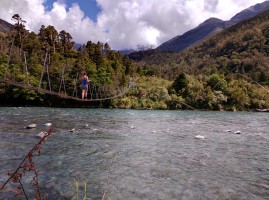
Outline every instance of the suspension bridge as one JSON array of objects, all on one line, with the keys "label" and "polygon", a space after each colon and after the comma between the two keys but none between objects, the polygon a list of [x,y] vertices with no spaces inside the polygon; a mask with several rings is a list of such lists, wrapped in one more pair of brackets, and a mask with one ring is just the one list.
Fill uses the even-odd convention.
[{"label": "suspension bridge", "polygon": [[128,84],[128,86],[124,86],[116,88],[112,87],[108,85],[101,85],[103,86],[93,84],[89,84],[88,92],[88,96],[87,99],[81,99],[78,95],[76,90],[74,91],[72,96],[68,94],[66,93],[68,92],[58,92],[46,89],[41,88],[28,84],[26,84],[22,82],[17,82],[10,80],[4,79],[0,79],[0,82],[5,84],[22,88],[39,92],[46,94],[57,96],[64,99],[69,99],[77,101],[85,102],[102,101],[114,99],[122,96],[126,94],[135,84],[135,82],[131,80]]},{"label": "suspension bridge", "polygon": [[[15,14],[12,18],[16,23],[16,28],[18,29],[11,30],[11,35],[13,35],[7,55],[8,55],[8,62],[0,65],[0,83],[4,84],[7,86],[14,86],[46,94],[58,96],[59,98],[70,99],[78,101],[104,101],[120,97],[127,93],[135,84],[135,79],[130,77],[128,81],[124,80],[115,80],[116,83],[111,83],[101,84],[97,81],[91,81],[89,85],[86,99],[81,99],[81,89],[80,78],[81,69],[75,69],[72,62],[69,65],[66,58],[66,64],[61,63],[61,66],[54,67],[51,61],[51,49],[46,47],[44,51],[44,59],[42,59],[43,64],[39,63],[30,69],[28,66],[27,55],[27,51],[23,50],[22,45],[22,34],[20,28],[24,26],[25,20],[22,20],[18,14]],[[17,57],[19,57],[20,63],[15,66],[11,61],[14,56],[14,51],[17,51]],[[15,46],[15,38],[18,37],[19,45]],[[40,68],[42,65],[42,70],[34,69],[32,68]],[[50,76],[52,72],[54,76]],[[102,82],[108,82],[107,80]]]},{"label": "suspension bridge", "polygon": [[[88,92],[87,99],[81,99],[81,85],[79,77],[79,73],[78,72],[74,78],[70,78],[70,73],[65,75],[65,70],[66,66],[63,66],[63,70],[60,78],[59,78],[53,82],[50,77],[49,69],[48,65],[44,65],[43,69],[41,73],[38,77],[35,77],[35,79],[39,79],[39,83],[32,84],[30,80],[34,77],[28,72],[27,65],[25,65],[24,69],[19,69],[20,77],[21,78],[17,78],[13,68],[12,70],[7,64],[6,66],[5,73],[0,76],[0,83],[4,84],[7,86],[13,86],[42,93],[44,94],[53,95],[63,99],[68,99],[83,102],[94,102],[109,100],[117,98],[122,96],[126,94],[135,84],[135,78],[130,78],[128,83],[116,86],[112,84],[97,84],[91,81],[88,87]],[[68,78],[68,82],[64,81]]]}]

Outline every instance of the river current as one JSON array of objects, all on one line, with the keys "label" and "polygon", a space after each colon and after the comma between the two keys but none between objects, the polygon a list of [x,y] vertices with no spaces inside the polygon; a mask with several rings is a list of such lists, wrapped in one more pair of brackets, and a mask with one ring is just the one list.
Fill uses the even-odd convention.
[{"label": "river current", "polygon": [[[52,135],[42,147],[41,156],[33,156],[40,172],[39,177],[39,184],[42,192],[47,194],[47,199],[76,199],[76,189],[74,180],[79,181],[79,199],[83,199],[86,192],[87,199],[134,200],[139,199],[156,200],[160,199],[167,200],[226,199],[269,199],[269,113],[239,112],[176,111],[136,110],[101,109],[24,108],[17,108],[1,107],[0,112],[0,186],[8,179],[7,173],[14,171],[28,152],[40,139],[36,136],[39,132],[49,130],[45,123],[52,123]],[[8,183],[4,190],[0,191],[0,199],[16,199],[12,184]],[[31,182],[33,177],[28,173],[21,179],[30,198],[33,192]],[[38,126],[33,129],[25,129],[26,126],[33,123]],[[199,134],[200,139],[196,138]]]}]

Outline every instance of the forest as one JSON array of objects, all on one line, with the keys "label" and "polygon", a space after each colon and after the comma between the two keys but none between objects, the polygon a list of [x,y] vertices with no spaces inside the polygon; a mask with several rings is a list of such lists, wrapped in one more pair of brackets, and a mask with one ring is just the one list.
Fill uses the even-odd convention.
[{"label": "forest", "polygon": [[[59,32],[52,26],[46,26],[42,25],[38,34],[25,30],[24,22],[17,13],[12,17],[16,22],[13,28],[5,36],[8,45],[7,52],[1,52],[0,59],[0,78],[7,79],[16,82],[20,82],[52,91],[64,93],[71,96],[81,97],[80,80],[82,74],[86,72],[90,79],[92,84],[99,86],[109,86],[111,94],[117,88],[128,84],[130,76],[135,73],[135,65],[129,60],[128,56],[124,56],[123,53],[112,51],[108,43],[104,44],[100,42],[94,43],[89,41],[85,44],[81,45],[78,49],[74,48],[75,43],[69,33],[63,30]],[[59,98],[52,97],[41,92],[27,89],[22,89],[18,87],[2,83],[0,92],[2,105],[14,104],[18,105],[53,106],[61,105],[63,100]],[[65,106],[83,105],[80,102],[69,101],[64,102]],[[73,86],[76,81],[76,87]]]},{"label": "forest", "polygon": [[[128,85],[130,79],[135,77],[136,83],[124,96],[110,100],[98,106],[116,108],[149,109],[185,109],[234,111],[264,109],[269,108],[269,10],[253,18],[243,21],[224,30],[216,32],[206,39],[179,53],[154,51],[147,52],[142,51],[136,55],[137,60],[131,60],[128,55],[124,55],[118,51],[113,51],[107,43],[96,42],[96,44],[90,41],[82,45],[78,49],[74,48],[75,43],[70,34],[63,30],[59,32],[52,26],[41,26],[38,34],[25,30],[24,23],[18,14],[13,16],[16,22],[12,30],[2,35],[7,42],[6,51],[0,51],[0,79],[6,78],[20,82],[26,82],[37,87],[41,84],[43,88],[60,91],[64,70],[65,89],[67,94],[80,97],[80,89],[74,90],[74,82],[79,82],[82,73],[86,72],[94,84],[101,85],[109,85],[112,93],[116,88]],[[21,88],[1,83],[0,88],[1,104],[9,106],[15,105],[46,106],[84,107],[86,103],[66,101],[46,95],[41,92]],[[47,70],[43,71],[45,66]]]},{"label": "forest", "polygon": [[[137,52],[134,57],[137,61],[137,72],[140,76],[157,77],[164,80],[171,81],[169,86],[164,88],[169,96],[169,101],[163,100],[168,108],[172,109],[177,108],[186,108],[190,106],[197,109],[222,110],[236,111],[237,110],[253,110],[269,107],[269,56],[269,10],[255,17],[244,21],[243,21],[224,30],[216,32],[204,40],[185,50],[179,53],[169,52],[163,52],[151,50],[147,52]],[[146,96],[150,98],[152,89],[144,87],[144,92],[139,98]]]}]

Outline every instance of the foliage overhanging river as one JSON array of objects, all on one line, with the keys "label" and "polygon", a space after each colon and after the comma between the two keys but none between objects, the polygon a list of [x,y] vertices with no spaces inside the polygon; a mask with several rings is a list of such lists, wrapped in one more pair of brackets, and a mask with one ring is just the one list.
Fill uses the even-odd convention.
[{"label": "foliage overhanging river", "polygon": [[[0,112],[0,184],[2,185],[8,178],[7,173],[14,171],[27,153],[39,140],[36,135],[42,131],[48,131],[44,123],[51,122],[53,134],[42,147],[41,156],[35,156],[37,167],[40,171],[39,180],[40,187],[46,192],[57,193],[68,199],[74,199],[75,193],[73,178],[80,182],[80,199],[83,199],[84,191],[83,182],[87,182],[87,199],[102,199],[104,195],[110,200],[143,199],[235,199],[269,199],[269,113],[180,111],[84,109],[36,108],[17,108],[1,107]],[[0,192],[1,199],[12,199],[13,192],[9,182],[5,189]],[[22,180],[29,194],[33,193],[31,184],[32,176],[26,174]],[[24,127],[32,123],[37,123],[36,129],[25,129]],[[204,139],[195,139],[196,135],[204,136]],[[234,134],[238,130],[242,134]],[[69,131],[74,128],[74,132]]]}]

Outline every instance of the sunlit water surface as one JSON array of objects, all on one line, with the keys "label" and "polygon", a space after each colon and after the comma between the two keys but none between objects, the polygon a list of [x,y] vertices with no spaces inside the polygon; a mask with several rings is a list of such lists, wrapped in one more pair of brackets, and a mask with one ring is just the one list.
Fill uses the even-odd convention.
[{"label": "sunlit water surface", "polygon": [[[79,180],[79,199],[84,199],[84,181],[87,187],[87,199],[107,199],[116,200],[141,199],[156,200],[185,199],[189,200],[202,199],[269,199],[269,113],[229,112],[175,111],[121,110],[97,109],[26,108],[0,108],[0,184],[2,185],[8,178],[7,173],[15,170],[23,158],[28,152],[40,139],[36,136],[39,132],[48,130],[44,123],[52,122],[53,134],[42,147],[41,156],[36,156],[35,161],[40,172],[39,183],[43,193],[47,193],[47,199],[75,199],[76,190],[73,179]],[[7,184],[3,191],[0,191],[0,199],[15,199],[11,184]],[[31,183],[32,179],[31,174],[26,174],[22,180],[29,196],[33,194]],[[25,129],[24,127],[33,123],[37,124],[36,129]],[[195,139],[197,135],[205,136],[205,139]],[[234,134],[238,130],[242,134]],[[74,133],[69,131],[75,129]]]}]

